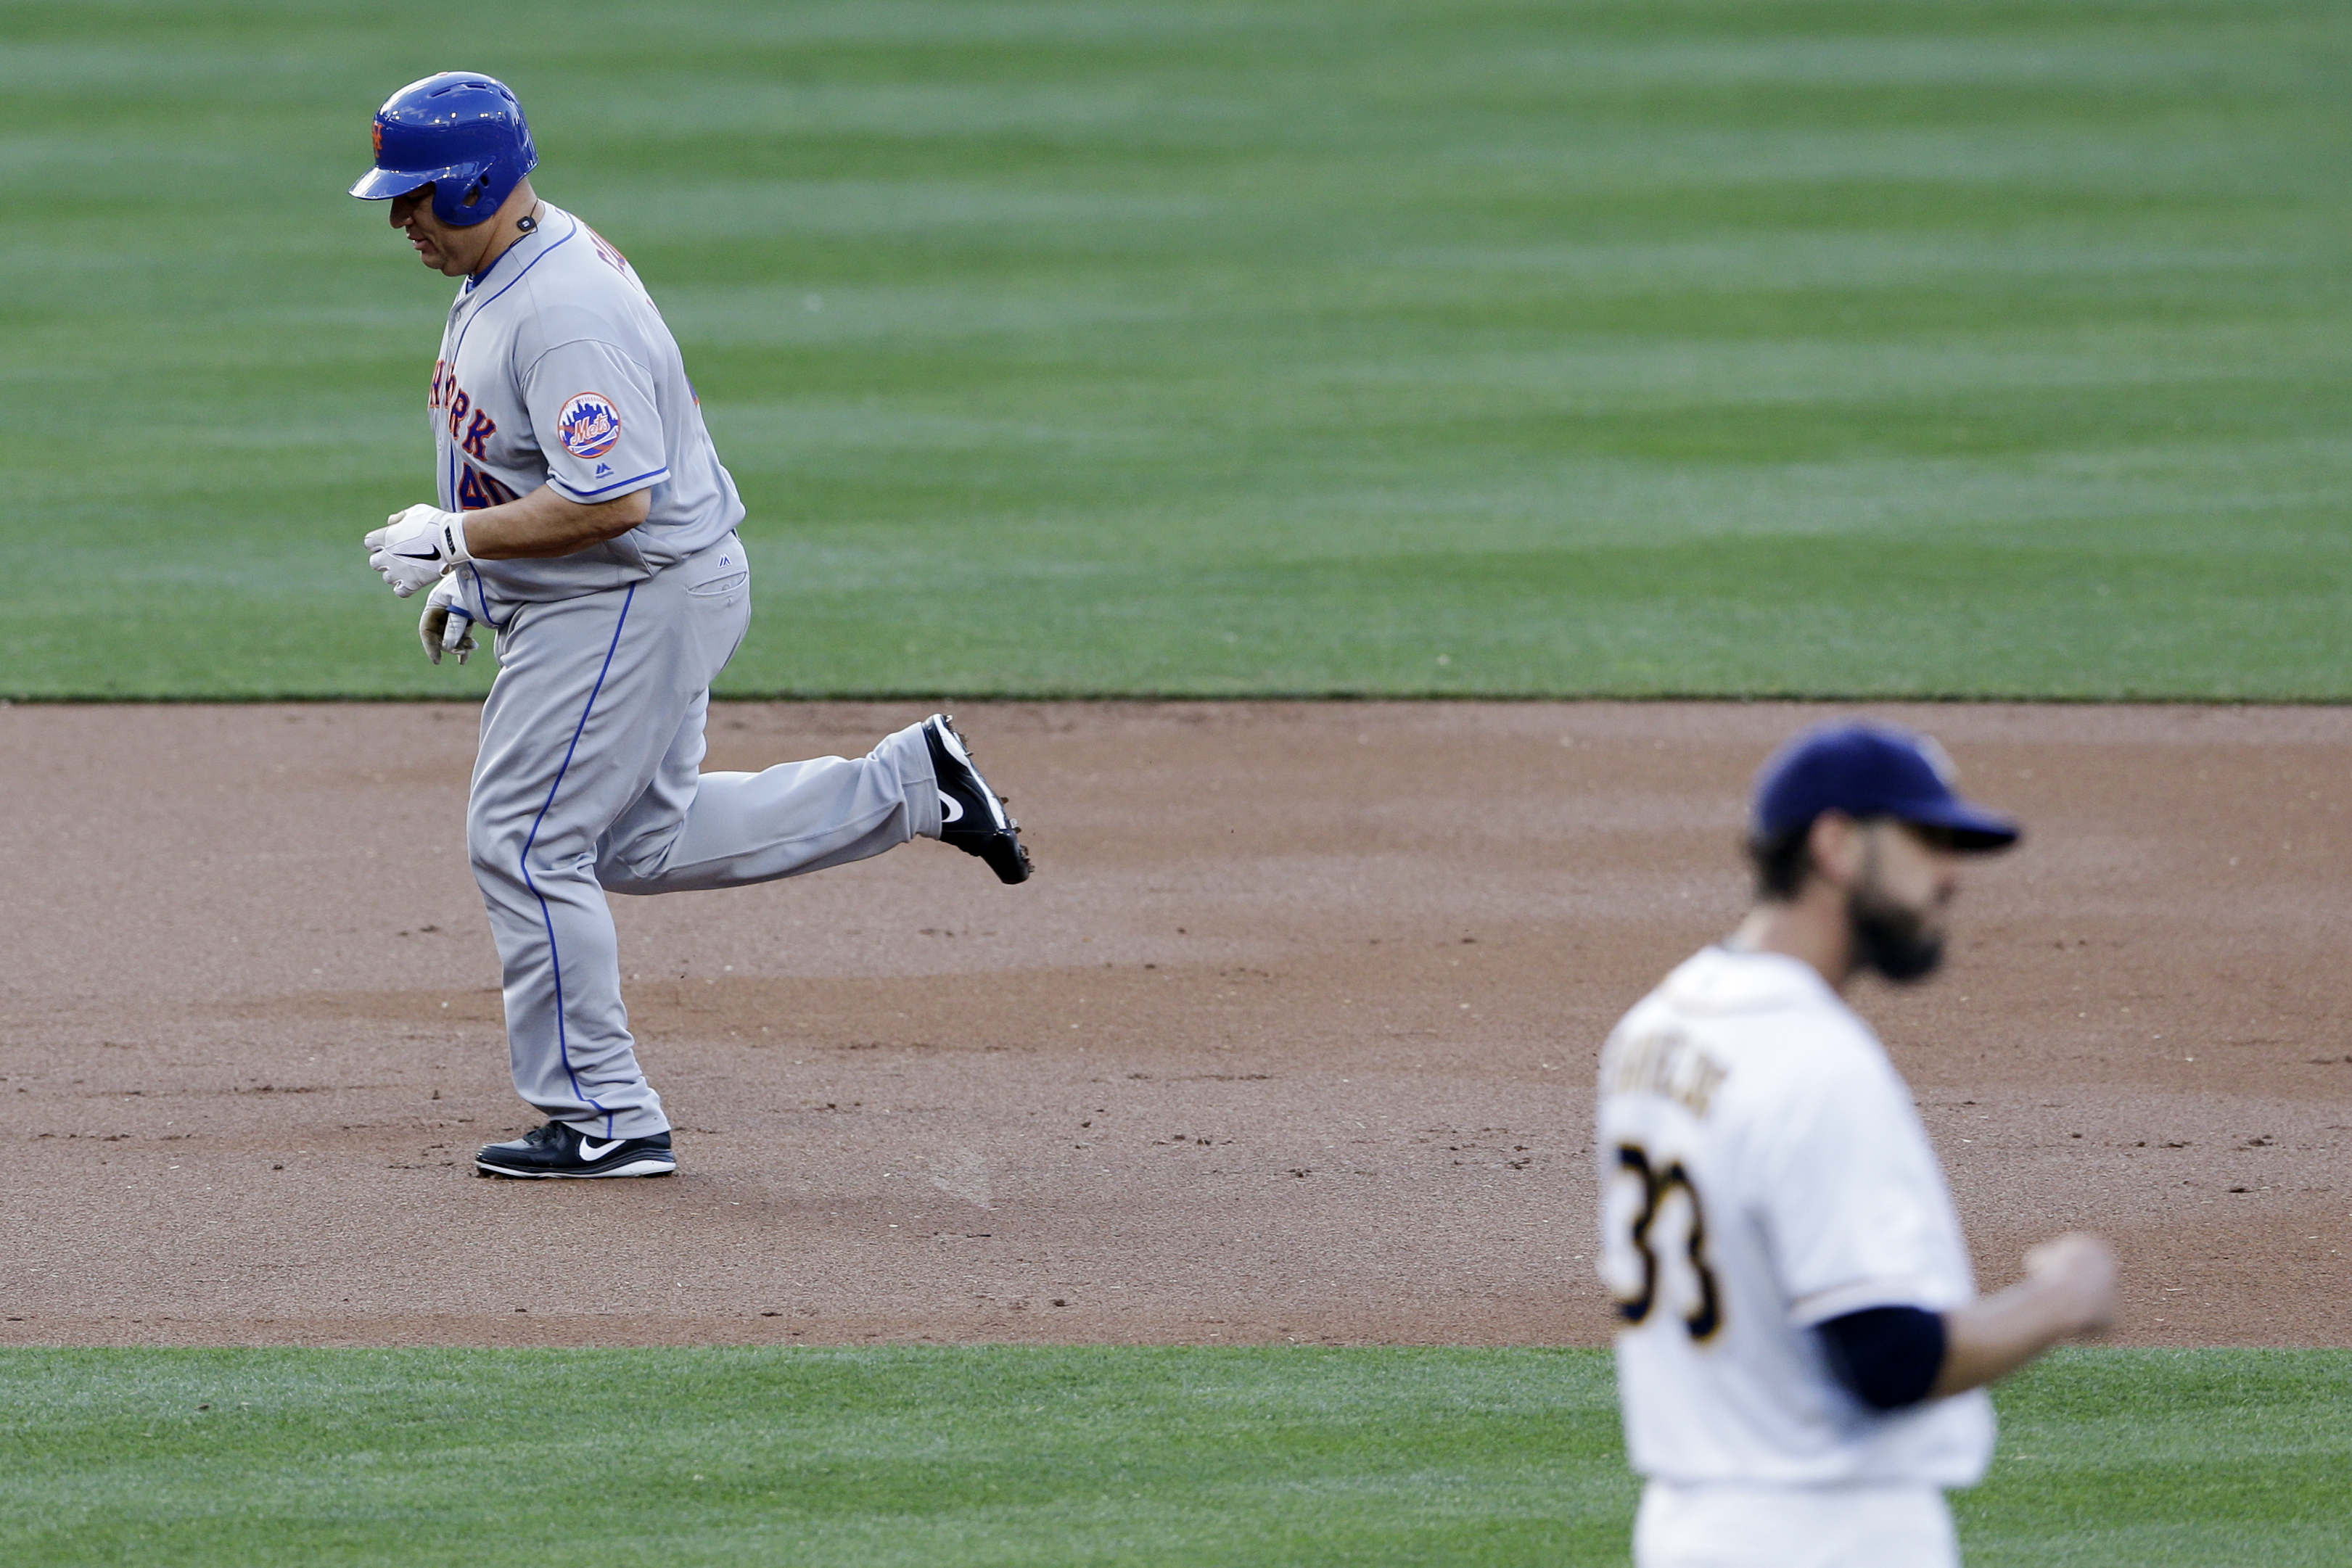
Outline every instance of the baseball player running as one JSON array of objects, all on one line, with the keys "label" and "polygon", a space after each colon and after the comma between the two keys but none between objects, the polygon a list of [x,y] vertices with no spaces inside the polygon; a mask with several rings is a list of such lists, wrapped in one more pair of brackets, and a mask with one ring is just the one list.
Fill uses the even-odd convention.
[{"label": "baseball player running", "polygon": [[661,1176],[675,1170],[669,1121],[637,1062],[622,1001],[615,933],[604,895],[729,887],[790,876],[874,855],[921,834],[980,855],[1006,883],[1029,876],[1027,852],[950,720],[939,715],[887,737],[864,759],[824,758],[751,773],[700,772],[709,685],[744,637],[750,617],[750,563],[734,531],[745,510],[711,444],[675,341],[626,258],[578,218],[538,198],[527,176],[538,162],[521,107],[506,85],[478,73],[443,73],[404,87],[374,116],[375,164],[351,193],[383,202],[425,267],[461,280],[429,387],[439,502],[410,507],[365,537],[369,563],[401,597],[427,591],[419,631],[428,657],[471,652],[476,624],[493,630],[500,669],[485,707],[468,810],[468,848],[500,953],[511,1063],[517,1091],[549,1120],[525,1137],[479,1151],[480,1174],[524,1177]]},{"label": "baseball player running", "polygon": [[1987,1385],[2063,1338],[2103,1332],[2116,1311],[2114,1262],[2102,1242],[2078,1233],[2029,1251],[2024,1282],[1987,1300],[1975,1296],[1968,1253],[1937,1165],[1904,1081],[1841,992],[1864,969],[1906,983],[1935,969],[1964,856],[2009,848],[2018,827],[1955,794],[1948,766],[1931,740],[1897,729],[1848,722],[1803,734],[1770,760],[1758,783],[1752,814],[1758,902],[1736,934],[1686,961],[1619,1023],[1601,1057],[1596,1147],[1603,1190],[1601,1271],[1622,1315],[1616,1353],[1626,1438],[1633,1467],[1647,1479],[1633,1536],[1639,1568],[1942,1568],[1959,1561],[1943,1489],[1980,1479],[1994,1439]]}]

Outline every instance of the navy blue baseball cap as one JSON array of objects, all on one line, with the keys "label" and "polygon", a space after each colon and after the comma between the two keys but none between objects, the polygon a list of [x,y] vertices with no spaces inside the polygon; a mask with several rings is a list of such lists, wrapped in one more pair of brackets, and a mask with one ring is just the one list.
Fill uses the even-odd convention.
[{"label": "navy blue baseball cap", "polygon": [[1862,721],[1842,721],[1822,725],[1799,735],[1775,754],[1758,777],[1753,803],[1753,829],[1760,839],[1772,839],[1806,825],[1824,811],[1836,810],[1856,818],[1882,817],[1945,831],[1957,850],[1982,852],[2005,849],[2017,842],[2021,831],[2016,821],[1963,800],[1954,789],[1955,773],[1949,759],[1933,738],[1895,727]]}]

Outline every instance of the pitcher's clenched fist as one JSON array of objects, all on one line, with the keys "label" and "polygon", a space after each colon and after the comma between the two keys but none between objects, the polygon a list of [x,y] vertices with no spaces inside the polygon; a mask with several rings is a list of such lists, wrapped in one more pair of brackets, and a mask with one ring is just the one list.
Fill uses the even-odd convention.
[{"label": "pitcher's clenched fist", "polygon": [[2113,1252],[2103,1239],[2084,1232],[2069,1232],[2032,1247],[2023,1260],[2029,1281],[2040,1288],[2049,1301],[2051,1313],[2070,1337],[2102,1335],[2113,1327],[2119,1307],[2116,1264]]}]

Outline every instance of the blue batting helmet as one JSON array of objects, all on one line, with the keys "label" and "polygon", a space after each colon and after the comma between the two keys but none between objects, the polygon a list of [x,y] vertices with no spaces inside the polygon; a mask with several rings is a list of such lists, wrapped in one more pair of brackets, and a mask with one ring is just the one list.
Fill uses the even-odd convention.
[{"label": "blue batting helmet", "polygon": [[368,200],[388,200],[431,183],[433,210],[442,222],[455,227],[471,226],[488,218],[538,162],[529,129],[517,96],[503,82],[478,73],[444,72],[411,83],[389,98],[373,117],[374,167],[351,188],[351,195]]}]

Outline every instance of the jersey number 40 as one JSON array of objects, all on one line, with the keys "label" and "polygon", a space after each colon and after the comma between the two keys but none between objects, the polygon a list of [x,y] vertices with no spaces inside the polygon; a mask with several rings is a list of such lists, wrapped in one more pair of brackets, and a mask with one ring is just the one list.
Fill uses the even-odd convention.
[{"label": "jersey number 40", "polygon": [[1609,1270],[1622,1318],[1636,1325],[1648,1319],[1660,1298],[1663,1281],[1659,1248],[1662,1220],[1679,1207],[1685,1220],[1681,1254],[1691,1274],[1689,1289],[1676,1293],[1690,1303],[1682,1319],[1692,1339],[1706,1343],[1722,1325],[1722,1301],[1716,1277],[1706,1258],[1706,1226],[1699,1194],[1678,1159],[1659,1168],[1645,1149],[1628,1142],[1616,1146],[1616,1182],[1611,1193],[1604,1241],[1613,1254]]},{"label": "jersey number 40", "polygon": [[464,466],[458,486],[459,511],[484,509],[518,499],[517,493],[493,476],[479,473],[469,465]]}]

